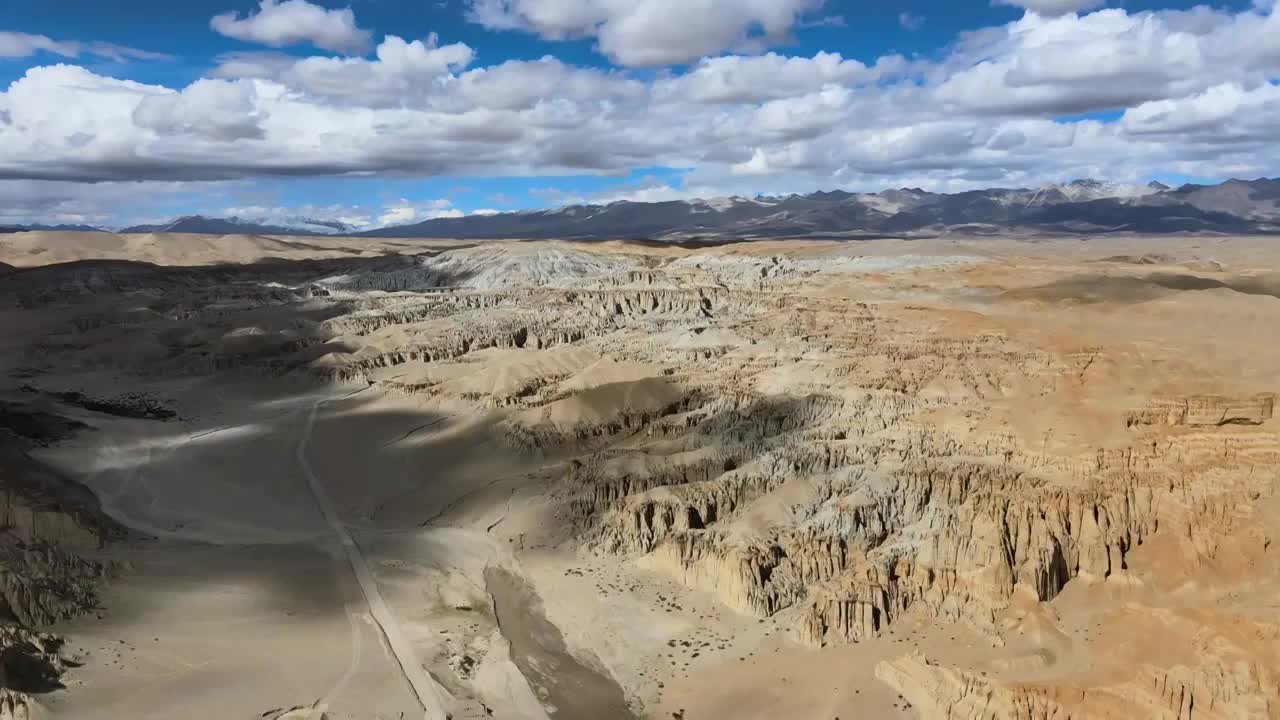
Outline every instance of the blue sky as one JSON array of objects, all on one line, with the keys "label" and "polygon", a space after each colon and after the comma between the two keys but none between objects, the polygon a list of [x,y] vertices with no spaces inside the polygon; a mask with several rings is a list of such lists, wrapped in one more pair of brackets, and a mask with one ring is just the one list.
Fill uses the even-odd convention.
[{"label": "blue sky", "polygon": [[1279,105],[1280,25],[1271,0],[1222,2],[1202,7],[1180,0],[978,0],[883,3],[783,0],[764,10],[746,0],[198,0],[62,0],[12,4],[0,21],[0,120],[0,222],[77,220],[117,225],[190,213],[345,218],[362,225],[480,211],[502,211],[575,202],[918,185],[938,190],[1062,181],[1084,173],[1129,182],[1275,174],[1276,146],[1266,119]]},{"label": "blue sky", "polygon": [[[57,0],[53,2],[15,3],[5,10],[4,29],[58,37],[90,39],[175,55],[175,61],[126,67],[104,62],[96,68],[147,82],[184,83],[194,80],[214,65],[215,58],[222,53],[252,49],[252,45],[210,32],[209,18],[228,11],[248,13],[258,8],[258,0],[124,0],[108,3],[97,0]],[[794,42],[785,47],[788,54],[807,55],[823,50],[868,62],[891,52],[929,55],[953,41],[959,32],[998,25],[1016,20],[1024,10],[977,0],[914,0],[910,2],[867,3],[844,0],[824,4],[813,20],[829,17],[845,19],[843,25],[812,25],[794,30]],[[433,31],[449,42],[461,41],[476,49],[478,59],[488,65],[508,59],[535,59],[549,53],[571,64],[608,66],[610,61],[593,51],[592,39],[548,42],[534,35],[511,32],[496,33],[466,19],[466,5],[458,0],[314,0],[314,4],[330,8],[352,8],[363,27],[408,38],[424,37]],[[1190,8],[1203,3],[1192,0],[1129,0],[1111,5],[1131,11]],[[4,62],[0,82],[9,83],[40,58]],[[904,12],[922,19],[917,30],[905,29],[899,19]],[[1250,7],[1250,0],[1206,4],[1238,10]],[[306,48],[284,49],[305,56]]]}]

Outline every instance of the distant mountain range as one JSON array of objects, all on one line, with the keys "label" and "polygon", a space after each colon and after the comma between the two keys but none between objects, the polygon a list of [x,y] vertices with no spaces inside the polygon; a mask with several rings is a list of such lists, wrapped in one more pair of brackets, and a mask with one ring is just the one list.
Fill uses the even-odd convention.
[{"label": "distant mountain range", "polygon": [[[1025,233],[1164,233],[1187,232],[1251,233],[1280,232],[1280,179],[1232,180],[1216,185],[1187,184],[1174,189],[1157,181],[1140,186],[1085,179],[1031,189],[996,188],[948,194],[913,188],[892,189],[876,193],[820,192],[805,195],[734,197],[645,203],[622,201],[599,205],[575,205],[553,209],[433,219],[414,224],[356,232],[341,223],[302,218],[284,225],[263,224],[237,218],[182,217],[170,223],[124,228],[123,233],[171,232],[176,233],[283,235],[347,235],[372,237],[510,239],[564,238],[569,239],[639,238],[664,240],[805,237],[931,236],[946,233],[976,234]],[[0,233],[32,229],[95,230],[86,226],[33,226],[0,229]]]},{"label": "distant mountain range", "polygon": [[37,225],[6,225],[0,224],[0,234],[33,231],[103,231],[102,229],[94,226],[77,224],[47,225],[35,224]]},{"label": "distant mountain range", "polygon": [[616,202],[605,205],[576,205],[558,209],[434,219],[412,225],[367,231],[363,235],[384,237],[547,238],[650,238],[654,239],[808,237],[925,236],[947,233],[990,234],[1014,231],[1038,233],[1095,233],[1124,231],[1142,233],[1204,232],[1244,233],[1280,232],[1280,180],[1231,181],[1212,186],[1186,185],[1175,189],[1157,182],[1136,186],[1084,180],[1034,189],[988,189],[950,194],[932,193],[913,187],[873,193],[819,192],[807,195],[740,197],[648,203]]},{"label": "distant mountain range", "polygon": [[[214,218],[195,215],[181,217],[165,223],[130,226],[114,232],[124,234],[159,233],[184,233],[217,235],[236,234],[311,236],[351,234],[353,228],[340,222],[300,218],[284,224],[268,224],[234,217],[226,218]],[[32,231],[82,231],[113,232],[103,228],[86,225],[0,225],[0,233],[8,233]]]},{"label": "distant mountain range", "polygon": [[169,223],[149,225],[139,225],[121,229],[119,233],[155,233],[160,232],[206,234],[242,234],[312,236],[321,235],[349,234],[352,228],[340,222],[301,218],[290,221],[286,224],[266,224],[236,217],[224,218],[212,218],[197,215],[181,217]]}]

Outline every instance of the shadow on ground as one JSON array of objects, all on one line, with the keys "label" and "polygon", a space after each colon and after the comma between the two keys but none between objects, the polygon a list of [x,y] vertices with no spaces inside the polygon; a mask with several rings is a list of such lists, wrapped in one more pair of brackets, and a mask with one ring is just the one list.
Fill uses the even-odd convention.
[{"label": "shadow on ground", "polygon": [[1133,304],[1157,299],[1174,293],[1223,289],[1247,295],[1266,296],[1280,298],[1280,275],[1239,275],[1223,279],[1211,278],[1188,274],[1159,273],[1146,276],[1087,275],[1069,278],[1040,286],[1010,290],[1003,295],[1009,299],[1063,302]]}]

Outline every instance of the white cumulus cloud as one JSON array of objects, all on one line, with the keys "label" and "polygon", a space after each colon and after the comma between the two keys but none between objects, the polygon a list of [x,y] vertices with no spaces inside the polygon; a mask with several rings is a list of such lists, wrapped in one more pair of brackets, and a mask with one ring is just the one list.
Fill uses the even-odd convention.
[{"label": "white cumulus cloud", "polygon": [[843,58],[839,53],[818,52],[813,57],[790,57],[771,52],[760,56],[726,56],[704,59],[681,76],[658,84],[659,93],[709,103],[731,103],[758,102],[800,95],[820,89],[828,84],[859,85],[873,82],[906,71],[910,65],[901,56],[886,56],[871,68],[856,60]]},{"label": "white cumulus cloud", "polygon": [[260,124],[267,114],[258,107],[255,84],[249,83],[236,83],[220,80],[200,79],[179,93],[154,94],[142,99],[133,112],[133,121],[138,127],[152,130],[163,135],[188,135],[219,141],[261,138],[264,132]]},{"label": "white cumulus cloud", "polygon": [[219,34],[247,42],[277,47],[308,43],[318,48],[335,52],[359,54],[367,50],[372,33],[357,26],[353,12],[350,8],[328,9],[303,0],[262,0],[258,11],[241,16],[235,12],[222,13],[211,18],[210,27]]},{"label": "white cumulus cloud", "polygon": [[1247,11],[1236,15],[1201,7],[1187,12],[1168,11],[1131,14],[1114,8],[1082,16],[1068,15],[1052,18],[1031,14],[1002,28],[981,34],[946,65],[946,76],[938,85],[935,98],[948,106],[986,113],[1070,114],[1128,107],[1151,100],[1184,96],[1228,80],[1257,84],[1275,76],[1280,64],[1280,18]]},{"label": "white cumulus cloud", "polygon": [[1020,7],[1043,16],[1052,17],[1068,14],[1099,7],[1104,4],[1106,0],[993,0],[993,5],[1002,5]]},{"label": "white cumulus cloud", "polygon": [[768,46],[785,41],[794,27],[808,14],[822,7],[823,0],[470,0],[470,19],[490,29],[528,31],[553,40],[594,37],[600,51],[618,64],[635,67],[684,64],[729,50]]}]

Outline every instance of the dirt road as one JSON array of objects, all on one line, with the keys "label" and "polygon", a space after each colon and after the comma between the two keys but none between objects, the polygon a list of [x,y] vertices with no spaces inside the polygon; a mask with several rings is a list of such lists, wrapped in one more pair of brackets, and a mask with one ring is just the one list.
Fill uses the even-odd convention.
[{"label": "dirt road", "polygon": [[342,521],[307,458],[307,448],[318,413],[325,400],[319,400],[311,408],[304,433],[297,447],[297,461],[315,500],[325,519],[338,538],[368,604],[373,618],[381,630],[405,677],[422,706],[427,720],[446,720],[449,716],[445,708],[442,690],[422,667],[411,644],[402,632],[396,618],[380,593],[364,554]]}]

